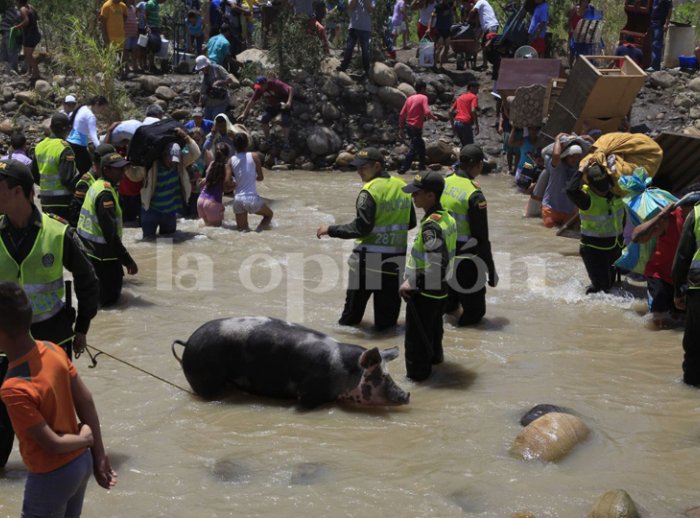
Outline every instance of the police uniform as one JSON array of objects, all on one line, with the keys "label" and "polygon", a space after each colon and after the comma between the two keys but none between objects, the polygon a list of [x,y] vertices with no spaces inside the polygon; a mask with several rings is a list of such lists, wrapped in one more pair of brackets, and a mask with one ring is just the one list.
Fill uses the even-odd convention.
[{"label": "police uniform", "polygon": [[39,196],[43,212],[56,214],[64,219],[69,220],[69,207],[73,194],[73,184],[76,175],[75,160],[75,155],[69,143],[53,135],[41,141],[35,148],[35,157],[32,163],[32,172],[40,187]]},{"label": "police uniform", "polygon": [[[356,219],[347,225],[331,225],[328,230],[328,236],[344,239],[356,239],[356,243],[349,261],[349,280],[344,309],[339,320],[340,325],[356,325],[361,322],[369,299],[373,295],[375,327],[380,330],[395,326],[400,312],[401,299],[398,292],[400,277],[404,269],[408,230],[417,224],[410,196],[402,191],[406,182],[383,171],[363,185],[356,202]],[[384,161],[378,150],[370,149],[367,157],[361,150],[352,164],[361,166],[364,161]]]},{"label": "police uniform", "polygon": [[686,312],[685,329],[683,339],[684,358],[682,366],[684,383],[700,387],[700,205],[696,205],[684,222],[672,270],[675,297],[686,295]]},{"label": "police uniform", "polygon": [[[76,183],[71,201],[70,201],[68,222],[72,227],[76,227],[79,219],[80,213],[86,193],[95,181],[99,178],[99,174],[95,173],[91,170],[83,174]],[[93,170],[98,170],[101,159],[105,156],[116,153],[115,147],[108,143],[102,143],[95,150],[93,158]]]},{"label": "police uniform", "polygon": [[[592,285],[587,288],[587,293],[593,293],[601,291],[607,291],[613,286],[615,278],[614,262],[620,257],[624,242],[623,235],[625,210],[623,201],[608,191],[607,197],[596,194],[588,185],[581,186],[582,172],[578,170],[572,177],[567,187],[567,195],[579,209],[579,214],[581,222],[581,240],[580,253]],[[604,189],[607,176],[600,180]]]},{"label": "police uniform", "polygon": [[[405,278],[415,291],[407,304],[405,340],[405,359],[407,376],[415,381],[420,381],[429,377],[432,371],[432,365],[443,362],[443,319],[444,305],[448,296],[447,281],[456,250],[457,230],[455,219],[438,202],[426,211],[407,261]],[[427,188],[425,177],[445,183],[439,173],[431,171],[415,177],[413,183],[404,188],[405,192],[414,192],[419,189]]]},{"label": "police uniform", "polygon": [[[0,281],[16,282],[27,292],[33,311],[31,334],[35,339],[51,341],[60,345],[70,357],[72,352],[73,324],[75,319],[75,332],[87,333],[91,320],[97,312],[99,295],[99,285],[93,268],[77,236],[65,223],[52,215],[43,214],[32,204],[32,211],[27,227],[15,228],[6,215],[0,216]],[[33,180],[29,168],[14,160],[0,161],[0,177],[10,177],[30,186]],[[4,465],[12,447],[13,435],[11,425],[4,408],[0,412],[0,466]],[[78,298],[77,319],[72,309],[65,306],[64,301],[65,292],[63,274],[63,267],[73,274],[75,291]],[[3,365],[0,370],[6,369],[6,357]]]},{"label": "police uniform", "polygon": [[[111,305],[117,302],[121,293],[124,273],[123,266],[128,266],[134,262],[121,241],[123,228],[122,213],[118,195],[114,187],[107,181],[103,179],[96,179],[87,192],[81,210],[77,228],[77,232],[80,237],[91,260],[100,283],[100,303],[103,307]],[[114,162],[122,162],[129,165],[120,155],[115,154]]]},{"label": "police uniform", "polygon": [[[496,283],[496,274],[489,237],[487,210],[487,203],[478,183],[469,177],[461,167],[453,174],[446,177],[444,190],[440,201],[442,205],[455,219],[457,228],[457,249],[452,277],[448,287],[449,295],[445,311],[450,312],[456,310],[458,306],[462,306],[462,313],[458,321],[459,326],[473,325],[480,322],[486,311],[486,284],[488,279],[492,286]],[[464,155],[466,159],[483,159],[483,152],[475,145],[464,146],[460,156]],[[471,151],[475,156],[468,155]]]}]

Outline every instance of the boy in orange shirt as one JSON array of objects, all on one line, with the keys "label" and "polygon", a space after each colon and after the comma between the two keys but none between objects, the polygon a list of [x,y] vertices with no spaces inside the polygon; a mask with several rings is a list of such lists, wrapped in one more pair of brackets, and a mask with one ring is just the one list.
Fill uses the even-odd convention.
[{"label": "boy in orange shirt", "polygon": [[25,487],[22,516],[80,516],[86,487],[92,470],[99,485],[110,490],[116,483],[116,474],[112,468],[102,443],[99,420],[92,397],[63,350],[55,344],[33,340],[30,334],[32,308],[24,291],[16,283],[0,283],[0,351],[6,353],[9,365],[0,393],[19,441],[21,455],[29,471]]}]

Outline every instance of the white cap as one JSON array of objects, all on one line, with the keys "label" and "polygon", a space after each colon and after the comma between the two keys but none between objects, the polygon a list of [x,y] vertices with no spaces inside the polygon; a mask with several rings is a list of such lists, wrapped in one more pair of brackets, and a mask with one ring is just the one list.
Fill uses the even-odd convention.
[{"label": "white cap", "polygon": [[208,57],[203,55],[201,55],[196,57],[195,64],[195,71],[200,71],[211,64],[211,63]]},{"label": "white cap", "polygon": [[561,158],[565,158],[571,155],[580,154],[584,153],[581,147],[581,146],[575,144],[570,146],[563,151],[560,156]]},{"label": "white cap", "polygon": [[64,103],[77,103],[76,97],[74,95],[70,94],[66,96],[64,100]]}]

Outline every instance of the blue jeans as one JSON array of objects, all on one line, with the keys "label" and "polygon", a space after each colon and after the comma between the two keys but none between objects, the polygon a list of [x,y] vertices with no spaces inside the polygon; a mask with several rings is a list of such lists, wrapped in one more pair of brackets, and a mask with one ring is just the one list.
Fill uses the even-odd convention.
[{"label": "blue jeans", "polygon": [[71,518],[79,517],[81,513],[86,487],[93,470],[91,450],[86,450],[82,455],[63,466],[51,472],[38,474],[29,473],[26,480],[22,510],[22,517],[39,517],[57,516]]},{"label": "blue jeans", "polygon": [[159,233],[162,235],[172,234],[176,232],[177,216],[175,213],[169,214],[165,214],[153,209],[146,209],[142,207],[141,210],[141,225],[144,239],[152,238],[156,238],[156,231],[159,226]]},{"label": "blue jeans", "polygon": [[663,24],[657,22],[653,22],[650,26],[651,38],[651,67],[655,70],[660,70],[661,66],[661,61],[663,53],[664,33]]},{"label": "blue jeans", "polygon": [[425,143],[422,136],[422,128],[417,128],[406,124],[406,132],[410,140],[409,145],[409,149],[398,172],[402,175],[409,170],[415,157],[417,157],[419,164],[419,170],[425,170],[426,166],[425,147]]},{"label": "blue jeans", "polygon": [[454,129],[459,139],[462,146],[474,143],[474,138],[472,124],[470,123],[463,123],[456,120],[454,124]]},{"label": "blue jeans", "polygon": [[348,32],[347,42],[342,61],[340,67],[344,72],[348,67],[352,58],[354,48],[359,40],[361,46],[363,70],[368,73],[370,66],[370,41],[371,31],[366,31],[358,30],[350,28]]}]

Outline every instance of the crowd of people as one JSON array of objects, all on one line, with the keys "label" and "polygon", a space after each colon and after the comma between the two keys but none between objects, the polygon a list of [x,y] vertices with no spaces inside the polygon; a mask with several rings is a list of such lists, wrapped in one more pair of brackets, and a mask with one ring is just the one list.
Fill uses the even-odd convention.
[{"label": "crowd of people", "polygon": [[[50,134],[29,152],[24,134],[12,135],[8,154],[0,159],[0,349],[0,376],[4,379],[0,409],[0,467],[8,460],[16,432],[29,471],[22,512],[29,516],[55,512],[78,517],[91,470],[102,487],[112,488],[117,478],[105,452],[95,405],[70,360],[85,350],[90,323],[99,309],[119,302],[124,274],[136,275],[140,269],[122,241],[124,225],[139,224],[144,241],[175,234],[179,217],[200,218],[205,226],[222,226],[225,213],[224,196],[230,193],[237,230],[250,231],[249,214],[259,216],[258,231],[270,228],[274,213],[255,187],[264,177],[262,162],[245,127],[233,123],[228,114],[234,52],[251,39],[253,6],[247,2],[188,2],[188,44],[199,53],[194,68],[201,76],[200,104],[148,165],[130,163],[126,151],[137,133],[169,122],[160,104],[149,105],[142,120],[115,121],[100,138],[97,121],[109,102],[99,95],[79,103],[75,95],[66,96],[61,110],[51,117]],[[352,163],[363,183],[356,199],[356,218],[345,224],[319,226],[315,236],[355,240],[340,325],[355,326],[362,321],[369,298],[373,298],[375,326],[379,332],[396,326],[405,301],[405,365],[408,378],[420,383],[431,376],[433,366],[443,362],[443,318],[452,314],[458,327],[477,325],[486,315],[486,290],[499,284],[490,241],[486,197],[478,182],[487,158],[479,144],[479,83],[473,80],[454,101],[448,113],[461,150],[450,174],[426,170],[424,122],[437,117],[430,109],[425,83],[419,78],[398,117],[398,136],[409,139],[409,148],[395,176],[388,173],[383,152],[371,146],[358,150]],[[546,227],[566,225],[576,216],[581,222],[580,254],[590,282],[587,293],[610,292],[616,281],[615,265],[624,244],[625,208],[605,164],[582,162],[585,147],[601,134],[593,130],[582,136],[559,134],[548,152],[538,146],[540,127],[517,128],[510,123],[508,102],[500,110],[498,124],[509,169],[519,189],[542,203],[537,212]],[[653,320],[661,326],[685,312],[683,381],[700,387],[700,206],[672,204],[632,231],[633,242],[657,241],[645,271]],[[160,0],[143,2],[107,0],[100,12],[105,42],[124,48],[124,71],[150,66],[160,38]],[[456,8],[451,1],[397,0],[391,12],[391,33],[409,46],[408,8],[419,11],[418,36],[432,34],[446,52]],[[271,121],[280,116],[284,146],[288,146],[294,88],[273,77],[258,76],[252,94],[235,123],[246,122],[262,100],[261,128],[269,144]],[[348,68],[355,46],[360,43],[364,71],[370,69],[369,41],[374,4],[369,0],[330,3],[324,13],[332,21],[334,12],[347,11],[350,30],[340,69]],[[536,0],[529,31],[531,45],[543,53],[549,11],[546,0]],[[487,0],[467,2],[463,16],[477,20],[485,33],[498,31],[499,22]],[[298,14],[308,17],[326,49],[338,36],[320,24],[314,2],[293,1]],[[31,5],[19,0],[16,26],[25,29],[38,20]],[[579,1],[574,16],[598,16],[588,1]],[[29,75],[36,79],[38,73],[25,49]],[[73,286],[64,283],[63,268],[73,273]],[[54,389],[56,397],[47,403],[46,388]],[[409,230],[419,228],[409,249]],[[147,45],[139,50],[138,37],[146,36]],[[73,287],[77,297],[77,311],[70,300]],[[33,202],[36,186],[40,207]],[[39,41],[29,38],[26,48]]]}]

